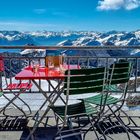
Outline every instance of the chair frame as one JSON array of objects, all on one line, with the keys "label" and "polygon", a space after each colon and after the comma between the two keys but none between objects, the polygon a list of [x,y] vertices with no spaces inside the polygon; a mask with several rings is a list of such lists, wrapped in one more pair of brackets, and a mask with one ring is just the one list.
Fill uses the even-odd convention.
[{"label": "chair frame", "polygon": [[[127,93],[128,83],[130,76],[132,68],[132,64],[131,63],[127,61],[122,61],[124,62],[118,62],[113,64],[111,68],[108,69],[108,78],[107,83],[108,83],[107,85],[108,87],[112,85],[113,83],[113,79],[114,81],[114,84],[118,84],[123,83],[125,84],[124,90],[122,95],[118,101],[113,103],[107,103],[108,100],[112,92],[112,91],[109,90],[109,88],[107,88],[108,95],[105,107],[109,108],[103,113],[103,115],[104,117],[102,121],[108,120],[111,121],[111,118],[116,118],[117,121],[121,123],[120,124],[119,126],[122,127],[125,131],[129,140],[130,140],[129,132],[130,132],[138,138],[140,139],[140,136],[131,129],[130,128],[129,126],[124,123],[120,116],[120,111],[121,111],[125,114],[128,119],[129,119],[129,116],[121,109],[124,104]],[[121,76],[122,80],[120,80],[120,83],[118,79],[117,80],[116,79],[118,77],[114,78],[116,77],[114,76],[118,76],[114,74],[116,69],[117,64],[118,66],[121,65],[126,65],[124,64],[128,65],[127,64],[129,65],[127,69],[127,67],[123,67],[122,69],[117,67],[120,72],[118,75],[120,74],[120,78]],[[96,104],[94,103],[95,97],[91,98],[93,99],[86,99],[86,101],[92,104]],[[105,135],[106,135],[109,129],[113,128],[118,127],[118,126],[113,126],[103,132],[104,134]],[[118,106],[117,102],[121,102],[121,104],[122,105]],[[122,71],[123,69],[128,71],[126,73]],[[113,110],[113,107],[116,107],[116,110]],[[110,110],[112,112],[108,114],[107,114]],[[115,97],[112,97],[112,99],[115,99]],[[112,139],[109,135],[108,137]],[[110,75],[110,71],[111,69],[111,73]],[[115,79],[117,81],[115,83]],[[118,115],[115,113],[119,113]]]},{"label": "chair frame", "polygon": [[[76,117],[79,119],[81,118],[79,117],[87,117],[89,121],[88,123],[82,126],[81,126],[78,128],[76,128],[82,130],[79,132],[84,133],[83,138],[84,140],[86,135],[89,130],[88,128],[88,130],[84,130],[84,128],[90,124],[90,126],[94,131],[97,138],[98,139],[100,139],[100,137],[104,137],[105,140],[106,138],[107,137],[103,134],[99,137],[95,129],[94,124],[97,124],[102,117],[102,113],[104,112],[104,107],[105,109],[104,105],[106,101],[107,97],[107,93],[105,93],[104,88],[104,87],[106,83],[106,79],[107,75],[106,72],[107,74],[106,68],[104,68],[103,75],[102,86],[102,90],[100,91],[97,90],[99,89],[94,89],[96,90],[91,93],[98,92],[99,92],[106,95],[106,99],[105,100],[101,100],[100,112],[98,112],[98,115],[97,114],[97,113],[93,115],[96,115],[98,116],[96,116],[96,117],[91,114],[87,115],[89,114],[83,113],[82,115],[82,113],[71,115],[67,115],[68,113],[68,109],[69,105],[68,104],[69,100],[69,96],[73,94],[71,93],[70,88],[71,90],[70,86],[71,80],[72,79],[74,75],[75,78],[77,75],[81,76],[77,72],[84,71],[83,69],[79,70],[68,70],[65,72],[65,78],[66,76],[65,81],[66,82],[65,85],[66,91],[64,91],[64,93],[66,96],[66,101],[64,113],[64,119],[61,119],[61,118],[55,111],[53,107],[51,107],[55,114],[56,118],[57,126],[58,126],[58,130],[57,134],[61,135],[60,136],[60,138],[62,138],[61,134],[64,127],[70,123],[70,128],[73,129],[72,124],[71,118]],[[60,119],[62,122],[62,126],[59,130],[58,122],[58,119]],[[100,69],[98,68],[93,68],[95,69],[91,69],[89,70],[94,70],[98,71]],[[88,92],[85,90],[89,90],[88,88],[84,90],[86,94]],[[76,72],[75,76],[74,74],[71,74],[71,72],[74,73],[74,71]],[[92,73],[95,74],[96,76],[96,73]],[[97,79],[99,79],[98,76]],[[93,86],[96,87],[96,85]],[[81,102],[83,102],[82,99]],[[86,71],[88,70],[87,68]],[[88,78],[87,76],[86,78]],[[94,80],[96,80],[95,78]],[[90,105],[89,103],[88,105]],[[93,106],[92,108],[94,108]]]},{"label": "chair frame", "polygon": [[[126,100],[127,92],[128,88],[128,84],[131,74],[132,69],[133,67],[132,63],[124,60],[121,62],[118,63],[129,63],[128,76],[129,78],[127,82],[125,83],[124,92],[120,98],[120,101],[118,101],[123,103],[118,107],[117,104],[111,105],[113,106],[107,105],[107,106],[112,113],[113,114],[111,114],[108,116],[109,118],[113,115],[117,120],[118,121],[119,121],[121,125],[125,130],[127,134],[129,140],[131,140],[130,135],[129,137],[129,132],[133,134],[133,135],[139,139],[140,139],[140,136],[129,127],[130,122],[129,117],[127,114],[128,113],[126,113],[122,110],[122,106],[123,106]],[[126,125],[121,118],[120,113],[121,111],[127,118],[129,123]],[[110,79],[109,80],[109,85],[110,87],[113,78],[112,78],[115,68],[115,64],[113,64],[113,66]],[[111,108],[114,106],[116,107],[116,110],[115,111]],[[117,115],[116,113],[118,112],[119,114]],[[106,131],[108,131],[107,129]],[[105,131],[104,133],[106,133]]]},{"label": "chair frame", "polygon": [[[23,115],[20,116],[25,116],[27,119],[27,116],[31,114],[32,112],[29,106],[24,100],[19,97],[21,93],[23,93],[27,90],[29,90],[32,86],[31,82],[30,84],[26,83],[23,83],[20,81],[21,82],[17,84],[17,83],[8,84],[8,82],[6,76],[4,65],[4,60],[2,56],[0,56],[1,64],[0,73],[4,73],[3,74],[5,80],[6,88],[3,89],[2,87],[1,92],[3,93],[2,95],[6,100],[7,98],[8,102],[0,111],[1,114],[3,111],[3,115],[6,116],[10,116],[5,113],[7,107],[11,104],[19,110]],[[28,110],[29,110],[29,114],[26,114],[24,110],[14,103],[14,102],[17,98],[18,99],[26,106],[27,106]],[[9,99],[5,94],[5,90],[10,90],[10,92],[15,96],[11,99]],[[10,117],[14,117],[13,115]],[[15,87],[12,86],[16,85],[15,86]],[[17,91],[18,89],[18,93]],[[2,74],[1,75],[2,77]]]}]

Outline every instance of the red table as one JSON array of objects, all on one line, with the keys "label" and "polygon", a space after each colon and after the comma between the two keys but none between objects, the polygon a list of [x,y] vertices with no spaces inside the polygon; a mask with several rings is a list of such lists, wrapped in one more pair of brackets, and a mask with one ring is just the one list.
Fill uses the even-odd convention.
[{"label": "red table", "polygon": [[[29,66],[27,67],[15,76],[15,79],[20,80],[30,80],[36,85],[39,90],[46,98],[45,102],[44,102],[35,115],[37,115],[42,108],[44,107],[47,102],[49,102],[49,105],[44,113],[40,119],[37,123],[36,126],[38,126],[42,121],[45,116],[46,116],[50,109],[49,106],[55,105],[54,104],[58,98],[61,98],[61,99],[64,103],[64,100],[60,96],[63,90],[63,88],[59,88],[62,83],[63,80],[65,75],[64,75],[63,71],[62,73],[59,69],[50,69],[42,67],[39,67],[38,70],[37,69],[35,73],[33,67]],[[52,87],[53,91],[52,90],[49,96],[48,95],[45,91],[44,92],[36,81],[37,80],[43,80],[41,79],[47,80],[50,86]],[[63,65],[62,68],[66,70],[67,69],[77,69],[81,68],[77,65]],[[55,88],[54,85],[50,81],[54,79],[57,79],[59,81],[57,86]],[[27,139],[29,139],[36,129],[38,127],[34,127],[31,133]]]},{"label": "red table", "polygon": [[39,79],[37,80],[45,79],[47,80],[50,79],[48,80],[53,79],[62,79],[64,78],[64,74],[59,71],[54,69],[50,70],[47,68],[42,68],[40,67],[37,72],[34,72],[32,67],[28,67],[26,68],[19,73],[15,76],[15,79],[20,80],[34,80],[37,79],[35,80]]},{"label": "red table", "polygon": [[[62,71],[58,69],[49,69],[46,67],[47,68],[43,67],[39,67],[38,71],[36,72],[34,72],[32,67],[30,66],[27,67],[15,76],[15,79],[20,80],[34,80],[38,79],[39,80],[44,79],[48,80],[55,79],[63,79],[64,77],[64,73],[60,72]],[[76,65],[63,65],[62,67],[65,69],[79,69],[80,67]]]}]

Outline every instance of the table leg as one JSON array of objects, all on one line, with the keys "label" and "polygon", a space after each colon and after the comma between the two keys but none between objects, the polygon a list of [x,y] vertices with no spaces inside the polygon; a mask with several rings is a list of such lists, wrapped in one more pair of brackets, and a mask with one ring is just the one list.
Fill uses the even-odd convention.
[{"label": "table leg", "polygon": [[30,133],[26,139],[27,140],[31,139],[30,138],[33,134],[43,119],[47,114],[49,112],[50,108],[49,106],[53,106],[56,101],[60,96],[63,90],[63,88],[61,88],[58,92],[57,90],[57,95],[52,102],[51,101],[46,110],[40,119],[36,124],[36,127],[33,127],[32,131]]},{"label": "table leg", "polygon": [[[56,93],[60,90],[60,86],[62,83],[62,79],[60,82],[59,80],[59,85],[56,86],[58,87],[54,87],[51,83],[52,82],[48,81],[51,87],[53,88],[54,92],[56,92]],[[60,98],[63,102],[65,105],[66,103],[62,97],[61,96],[57,97]],[[58,91],[57,90],[58,88]]]},{"label": "table leg", "polygon": [[[35,80],[32,80],[33,82],[39,90],[44,96],[46,99],[44,102],[35,114],[33,118],[34,118],[45,105],[47,102],[51,103],[51,99],[50,101],[52,95],[54,92],[54,91],[49,94],[51,95],[47,96],[47,93],[44,91],[42,89],[37,83]],[[58,86],[56,88],[60,85],[58,83]],[[49,81],[48,79],[47,81]]]},{"label": "table leg", "polygon": [[[46,99],[44,102],[35,114],[33,118],[33,120],[36,116],[37,115],[38,115],[40,110],[44,107],[47,102],[51,103],[52,101],[50,100],[53,100],[54,94],[55,96],[58,92],[59,90],[60,92],[60,85],[61,85],[63,80],[59,81],[59,82],[55,88],[51,82],[51,80],[47,80],[49,84],[52,88],[54,90],[49,94],[51,95],[47,96],[47,93],[44,91],[42,89],[35,80],[32,80],[33,82],[40,91],[44,96]],[[61,96],[57,97],[59,98],[60,97],[61,99]]]}]

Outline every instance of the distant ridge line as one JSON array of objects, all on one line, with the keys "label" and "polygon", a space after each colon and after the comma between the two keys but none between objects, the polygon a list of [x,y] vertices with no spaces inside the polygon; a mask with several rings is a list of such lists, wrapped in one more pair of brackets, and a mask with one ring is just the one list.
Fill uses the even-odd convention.
[{"label": "distant ridge line", "polygon": [[99,50],[104,49],[102,50],[109,49],[113,50],[116,49],[114,50],[119,49],[140,49],[140,46],[136,45],[138,46],[106,46],[108,45],[102,46],[28,46],[24,45],[26,46],[22,45],[16,46],[17,45],[13,46],[5,45],[7,46],[0,46],[0,49],[45,49],[52,50],[61,49],[65,49],[69,50],[67,49],[78,50],[85,50],[83,49],[88,50],[93,50],[93,49],[97,50],[95,49]]}]

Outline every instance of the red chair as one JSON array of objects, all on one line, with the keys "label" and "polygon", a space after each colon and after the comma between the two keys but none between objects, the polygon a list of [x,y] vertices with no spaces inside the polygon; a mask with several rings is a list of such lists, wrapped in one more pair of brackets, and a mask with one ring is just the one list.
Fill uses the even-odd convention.
[{"label": "red chair", "polygon": [[[32,84],[27,82],[23,82],[21,81],[17,83],[12,83],[8,84],[7,78],[6,76],[4,64],[4,60],[2,56],[0,56],[0,78],[1,80],[0,80],[2,83],[0,85],[0,96],[1,96],[5,97],[8,101],[8,102],[0,111],[0,113],[4,112],[2,113],[6,116],[8,115],[5,112],[6,110],[11,104],[19,110],[23,115],[23,116],[27,117],[30,113],[31,115],[31,110],[28,104],[19,97],[20,94],[25,92],[26,90],[30,90],[32,86]],[[28,108],[29,112],[27,115],[24,110],[19,107],[19,106],[14,103],[14,102],[17,98],[19,100]],[[10,99],[6,96],[5,91],[7,91],[7,90],[11,92],[14,96],[12,99]],[[3,84],[5,80],[5,86],[7,87],[3,88]],[[4,77],[4,80],[2,81],[2,77]]]}]

